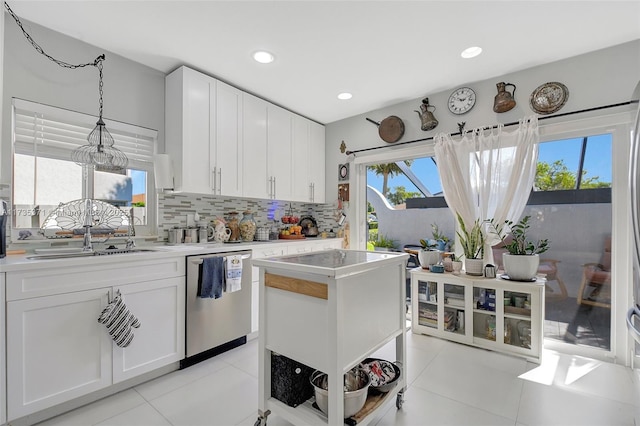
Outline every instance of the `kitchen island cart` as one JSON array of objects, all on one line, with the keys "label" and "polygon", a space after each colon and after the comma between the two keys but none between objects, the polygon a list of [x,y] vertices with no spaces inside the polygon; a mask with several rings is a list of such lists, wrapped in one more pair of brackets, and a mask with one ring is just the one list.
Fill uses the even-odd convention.
[{"label": "kitchen island cart", "polygon": [[[330,250],[299,255],[291,255],[253,260],[253,265],[260,268],[259,346],[259,416],[256,425],[266,425],[268,415],[273,412],[294,424],[319,425],[339,425],[344,423],[343,375],[386,344],[395,341],[396,362],[403,370],[396,384],[378,406],[357,422],[362,425],[369,423],[383,407],[395,399],[398,409],[402,404],[406,381],[405,265],[408,257],[406,253],[374,252],[350,250]],[[326,373],[328,377],[328,415],[315,408],[313,397],[295,407],[289,406],[271,395],[271,352],[289,358],[316,370]]]}]

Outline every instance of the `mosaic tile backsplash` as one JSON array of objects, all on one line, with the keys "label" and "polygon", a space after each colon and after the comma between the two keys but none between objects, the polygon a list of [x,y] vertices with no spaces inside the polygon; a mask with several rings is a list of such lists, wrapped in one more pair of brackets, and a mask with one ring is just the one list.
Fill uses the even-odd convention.
[{"label": "mosaic tile backsplash", "polygon": [[178,194],[170,193],[160,193],[158,197],[158,235],[160,240],[166,240],[168,236],[168,229],[178,226],[183,227],[187,225],[187,215],[198,213],[200,220],[210,221],[217,217],[225,217],[231,212],[237,212],[241,213],[247,210],[251,211],[258,226],[265,226],[272,225],[274,220],[279,220],[291,207],[293,214],[299,217],[310,215],[314,217],[320,231],[333,229],[336,233],[339,227],[335,219],[337,206],[332,204],[301,203],[272,200],[240,199],[236,198],[182,193]]}]

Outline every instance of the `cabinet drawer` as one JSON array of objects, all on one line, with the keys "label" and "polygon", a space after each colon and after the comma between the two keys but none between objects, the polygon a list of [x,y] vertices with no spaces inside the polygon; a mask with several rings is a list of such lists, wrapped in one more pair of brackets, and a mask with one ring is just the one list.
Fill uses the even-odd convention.
[{"label": "cabinet drawer", "polygon": [[137,260],[128,262],[95,264],[76,266],[70,268],[64,267],[20,272],[7,272],[6,290],[7,301],[17,300],[30,298],[112,286],[179,276],[185,276],[185,261],[183,257]]}]

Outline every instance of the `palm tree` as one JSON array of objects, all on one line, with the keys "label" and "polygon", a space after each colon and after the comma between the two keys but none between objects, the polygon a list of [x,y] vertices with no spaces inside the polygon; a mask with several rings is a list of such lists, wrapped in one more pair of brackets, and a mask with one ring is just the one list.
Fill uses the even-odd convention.
[{"label": "palm tree", "polygon": [[[382,194],[386,197],[389,189],[388,186],[388,178],[391,177],[402,174],[403,173],[399,166],[395,163],[388,163],[386,164],[381,164],[371,165],[367,166],[367,169],[373,171],[377,177],[378,176],[383,175],[383,183]],[[412,161],[410,160],[404,160],[404,163],[408,166],[410,166]]]}]

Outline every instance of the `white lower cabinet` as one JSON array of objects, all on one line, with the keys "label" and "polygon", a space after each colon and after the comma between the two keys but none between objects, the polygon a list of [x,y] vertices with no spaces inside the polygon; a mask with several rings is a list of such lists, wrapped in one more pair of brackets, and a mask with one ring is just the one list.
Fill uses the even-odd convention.
[{"label": "white lower cabinet", "polygon": [[463,275],[456,276],[450,273],[432,273],[419,268],[411,270],[412,333],[431,335],[449,340],[523,357],[531,361],[540,363],[543,343],[544,291],[545,280],[539,279],[534,282],[519,282],[509,281],[498,278],[493,279]]},{"label": "white lower cabinet", "polygon": [[111,385],[112,357],[112,342],[102,325],[97,322],[98,316],[107,303],[108,293],[105,288],[15,301],[7,303],[7,355],[8,417],[9,421],[59,404]]},{"label": "white lower cabinet", "polygon": [[6,382],[6,312],[5,298],[6,278],[4,273],[0,273],[0,424],[4,425],[6,422],[6,397],[7,393]]},{"label": "white lower cabinet", "polygon": [[183,276],[118,287],[128,308],[140,321],[141,327],[134,329],[134,339],[128,347],[124,348],[113,345],[113,383],[117,383],[143,374],[184,358],[185,326],[185,280]]},{"label": "white lower cabinet", "polygon": [[[184,257],[147,262],[123,263],[114,269],[113,264],[47,270],[45,275],[42,271],[7,273],[7,288],[8,300],[6,304],[7,358],[7,422],[72,400],[178,361],[184,358],[185,308],[185,292]],[[141,326],[133,329],[134,339],[127,348],[120,348],[112,340],[103,324],[98,323],[99,316],[118,290],[131,313],[139,319]],[[162,265],[172,272],[161,278]],[[86,280],[91,271],[95,279]],[[64,287],[76,289],[64,293]],[[80,290],[84,286],[89,289]]]}]

